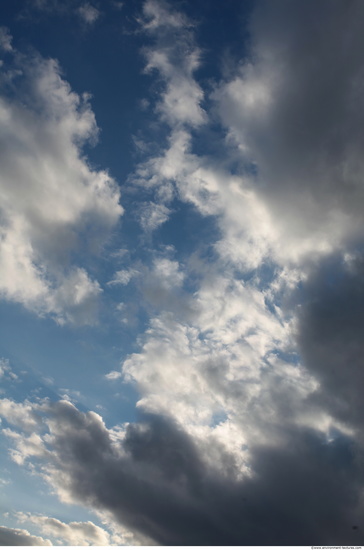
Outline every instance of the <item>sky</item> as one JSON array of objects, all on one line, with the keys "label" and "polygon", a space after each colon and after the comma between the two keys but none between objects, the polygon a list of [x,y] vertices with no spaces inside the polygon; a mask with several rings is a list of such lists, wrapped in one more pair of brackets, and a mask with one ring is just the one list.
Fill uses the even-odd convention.
[{"label": "sky", "polygon": [[0,425],[0,545],[50,546],[349,545],[364,545],[364,405],[363,394],[364,312],[364,3],[360,0],[122,0],[2,0],[0,10]]}]

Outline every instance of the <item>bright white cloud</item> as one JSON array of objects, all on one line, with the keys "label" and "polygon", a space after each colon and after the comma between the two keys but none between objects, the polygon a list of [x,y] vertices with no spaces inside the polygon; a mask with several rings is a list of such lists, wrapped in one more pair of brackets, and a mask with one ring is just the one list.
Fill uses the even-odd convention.
[{"label": "bright white cloud", "polygon": [[171,125],[187,124],[198,128],[206,119],[201,104],[203,97],[203,91],[193,78],[193,74],[200,65],[200,52],[194,43],[193,37],[188,28],[188,22],[182,14],[173,10],[166,4],[152,0],[147,0],[143,6],[144,19],[142,23],[144,30],[156,38],[156,45],[145,50],[147,61],[146,71],[150,72],[156,70],[165,83],[165,90],[157,106],[157,110],[161,115],[163,119]]},{"label": "bright white cloud", "polygon": [[28,402],[21,403],[17,403],[8,398],[0,399],[0,415],[6,419],[10,423],[28,431],[35,429],[41,422],[41,418],[35,411],[36,408]]},{"label": "bright white cloud", "polygon": [[101,244],[122,213],[116,184],[106,172],[91,170],[82,152],[82,145],[97,138],[97,130],[94,115],[88,103],[87,96],[79,97],[61,77],[58,64],[53,60],[46,60],[39,57],[26,58],[16,54],[14,63],[20,72],[14,77],[19,90],[14,99],[8,99],[4,90],[0,98],[1,140],[2,145],[0,159],[2,167],[0,182],[1,212],[1,247],[0,292],[3,298],[16,301],[39,314],[51,314],[59,320],[85,324],[95,322],[95,305],[100,289],[98,283],[92,280],[84,269],[70,264],[70,253],[84,247],[92,254]]}]

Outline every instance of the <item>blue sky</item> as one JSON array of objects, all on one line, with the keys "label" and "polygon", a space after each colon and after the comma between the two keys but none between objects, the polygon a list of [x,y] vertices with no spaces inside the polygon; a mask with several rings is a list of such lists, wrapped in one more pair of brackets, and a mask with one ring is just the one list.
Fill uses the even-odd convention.
[{"label": "blue sky", "polygon": [[0,371],[1,463],[0,545],[359,545],[363,543],[362,461],[363,313],[363,121],[364,113],[363,2],[335,0],[168,1],[158,0],[2,0],[0,36]]}]

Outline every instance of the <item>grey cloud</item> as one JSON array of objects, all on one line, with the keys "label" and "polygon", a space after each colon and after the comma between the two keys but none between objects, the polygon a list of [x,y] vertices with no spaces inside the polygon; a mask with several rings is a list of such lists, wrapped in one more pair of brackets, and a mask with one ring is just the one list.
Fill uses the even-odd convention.
[{"label": "grey cloud", "polygon": [[138,424],[128,426],[124,439],[116,443],[98,415],[92,412],[82,413],[68,402],[47,405],[51,437],[47,439],[53,452],[53,463],[45,467],[44,472],[55,487],[73,500],[112,514],[115,520],[157,543],[171,545],[297,545],[360,544],[362,533],[351,528],[359,524],[363,511],[359,504],[363,481],[353,441],[340,433],[332,443],[315,430],[299,429],[285,430],[280,444],[260,446],[251,449],[252,475],[241,480],[223,478],[213,467],[206,467],[192,438],[182,428],[167,418],[156,415],[145,415]]},{"label": "grey cloud", "polygon": [[0,526],[0,546],[51,546],[52,544],[49,540],[41,537],[31,535],[27,530],[21,529],[16,529]]},{"label": "grey cloud", "polygon": [[[331,227],[336,241],[362,231],[364,188],[362,184],[364,139],[362,130],[364,119],[363,91],[364,87],[363,27],[364,5],[360,0],[345,2],[339,0],[299,1],[280,0],[273,2],[264,0],[258,3],[251,22],[251,57],[241,68],[236,78],[221,88],[218,95],[223,119],[239,143],[245,147],[246,158],[256,163],[261,196],[268,202],[271,211],[286,220],[290,232],[302,236]],[[326,233],[322,238],[330,238]]]},{"label": "grey cloud", "polygon": [[301,299],[302,304],[298,312],[298,326],[297,337],[306,366],[322,384],[312,399],[329,408],[332,413],[350,426],[362,427],[364,419],[364,408],[362,390],[364,383],[363,357],[364,353],[363,335],[364,331],[364,260],[361,256],[345,262],[340,257],[332,256],[323,261],[312,273],[302,292]]}]

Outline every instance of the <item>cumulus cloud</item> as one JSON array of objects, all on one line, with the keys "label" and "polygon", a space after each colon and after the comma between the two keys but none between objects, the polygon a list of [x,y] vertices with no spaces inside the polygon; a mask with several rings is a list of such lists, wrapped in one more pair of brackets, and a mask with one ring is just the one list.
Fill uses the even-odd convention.
[{"label": "cumulus cloud", "polygon": [[85,143],[96,140],[97,126],[87,96],[79,97],[62,78],[56,61],[38,56],[25,57],[17,53],[9,67],[4,67],[1,82],[0,115],[2,127],[1,138],[1,173],[0,182],[1,212],[0,233],[1,280],[0,291],[3,298],[15,301],[40,314],[50,314],[62,322],[69,321],[81,324],[94,323],[96,302],[100,287],[81,266],[71,265],[71,253],[83,247],[91,253],[96,252],[123,212],[119,202],[119,193],[115,183],[106,171],[93,170],[83,155],[82,148]]},{"label": "cumulus cloud", "polygon": [[[319,9],[310,2],[295,6],[283,0],[277,3],[259,2],[251,19],[251,55],[241,63],[233,78],[217,86],[213,98],[228,134],[224,147],[241,168],[232,174],[227,163],[194,153],[190,127],[198,128],[197,119],[169,116],[168,86],[174,83],[169,64],[172,54],[157,47],[149,51],[149,67],[157,68],[166,85],[158,108],[171,128],[167,148],[138,167],[133,182],[153,191],[162,205],[174,198],[193,204],[203,216],[216,216],[221,234],[214,244],[214,263],[205,264],[193,296],[193,307],[183,314],[159,299],[158,306],[164,310],[152,318],[141,343],[141,350],[124,361],[122,371],[127,380],[135,382],[141,395],[138,407],[169,423],[130,425],[124,445],[134,457],[143,456],[145,469],[162,463],[175,486],[182,478],[192,494],[201,497],[204,521],[194,526],[195,544],[203,531],[204,545],[219,539],[225,544],[290,544],[295,538],[305,545],[316,539],[331,544],[339,540],[358,540],[351,527],[360,515],[361,475],[353,465],[362,453],[357,429],[362,419],[360,398],[361,316],[360,262],[349,255],[346,267],[341,266],[343,249],[361,236],[361,146],[358,90],[362,88],[361,30],[361,4],[322,3]],[[166,28],[187,29],[191,38],[191,27],[183,16],[167,11],[165,4],[146,2],[145,12],[150,9],[149,24],[164,40]],[[172,444],[158,442],[164,429],[166,443],[175,431],[185,438],[182,446],[189,454],[193,483],[184,471],[183,452],[175,460],[167,453]],[[173,538],[156,537],[159,542],[190,544],[176,525]],[[328,511],[324,516],[313,503],[316,486],[320,486],[320,509]],[[215,489],[226,506],[226,514],[214,500]],[[347,503],[342,507],[332,506],[333,494]],[[174,70],[186,75],[184,65],[176,58]],[[168,473],[175,461],[184,474]],[[216,518],[216,531],[206,528],[212,516]],[[206,502],[201,484],[208,491],[210,507]],[[175,276],[170,286],[175,292],[179,284]],[[298,284],[302,293],[291,293]],[[349,62],[351,47],[356,51]],[[333,286],[327,283],[336,274]]]},{"label": "cumulus cloud", "polygon": [[[95,509],[110,513],[115,520],[141,534],[142,540],[171,545],[229,544],[290,545],[298,541],[302,544],[354,544],[359,539],[352,528],[362,513],[360,502],[361,485],[357,483],[358,464],[353,453],[352,441],[342,436],[330,444],[315,430],[299,429],[286,433],[285,443],[278,446],[273,444],[256,445],[251,448],[251,473],[238,480],[224,476],[214,467],[206,468],[203,456],[194,439],[178,424],[164,416],[147,414],[139,423],[126,426],[123,438],[115,438],[97,413],[81,413],[70,403],[62,401],[57,403],[49,403],[44,407],[48,432],[43,438],[51,456],[40,471],[64,501],[85,503]],[[31,518],[54,536],[58,532],[65,537],[76,537],[76,532],[92,532],[92,536],[104,537],[103,533],[88,524],[67,526],[49,518]],[[225,466],[229,471],[229,455],[225,454]]]},{"label": "cumulus cloud", "polygon": [[0,545],[5,546],[51,546],[52,544],[50,540],[40,537],[31,535],[27,530],[21,529],[16,529],[0,526]]},{"label": "cumulus cloud", "polygon": [[110,546],[110,536],[108,532],[90,521],[86,522],[75,522],[65,523],[55,518],[44,516],[21,513],[17,513],[18,520],[22,522],[29,522],[36,526],[43,534],[51,537],[66,545],[77,546],[86,546],[90,545],[97,546]]},{"label": "cumulus cloud", "polygon": [[[166,206],[175,197],[194,206],[202,216],[215,216],[220,233],[212,243],[213,259],[191,258],[188,265],[155,252],[150,263],[118,270],[109,285],[126,285],[133,279],[153,312],[144,335],[139,335],[139,349],[124,359],[121,372],[113,371],[105,377],[112,383],[121,378],[137,385],[139,421],[109,429],[95,411],[82,412],[69,402],[17,403],[8,399],[0,401],[0,413],[19,430],[5,429],[13,445],[12,458],[19,464],[29,461],[65,502],[84,504],[136,533],[139,541],[171,545],[358,545],[361,533],[351,528],[363,517],[362,438],[363,407],[360,390],[362,386],[363,264],[360,248],[362,218],[361,147],[362,32],[362,3],[332,1],[291,3],[287,0],[258,2],[251,21],[251,56],[240,64],[232,78],[216,87],[213,100],[228,133],[224,147],[241,168],[233,173],[228,162],[194,153],[192,136],[207,120],[201,105],[203,93],[194,76],[200,56],[188,19],[162,2],[146,0],[140,25],[156,42],[145,50],[148,71],[156,71],[165,83],[156,111],[171,129],[166,148],[139,166],[131,180],[156,195],[145,207],[144,229],[151,231],[174,213]],[[77,304],[93,307],[101,288],[80,266],[59,274],[60,257],[69,251],[69,243],[49,254],[53,222],[35,216],[36,207],[31,200],[13,210],[18,224],[3,242],[16,242],[29,283],[26,289],[38,298],[50,292],[48,271],[56,281],[48,311],[58,315],[84,315]],[[92,182],[101,176],[88,168],[68,130],[79,120],[82,128],[75,133],[81,141],[96,133],[91,111],[57,77],[57,106],[73,112],[65,133],[69,152],[88,182],[70,191],[75,208],[70,215],[67,198],[58,226],[76,240],[84,211],[111,227],[121,212],[109,178],[105,173],[99,188],[105,192],[95,200]],[[86,530],[44,517],[37,521],[70,537]],[[183,288],[192,282],[193,269],[197,272],[189,298]],[[16,296],[17,278],[7,277],[15,286],[8,296]],[[9,210],[18,198],[9,192]],[[48,228],[43,241],[37,226]],[[62,205],[53,185],[50,193]],[[23,227],[32,228],[27,241]],[[105,536],[89,526],[94,536]]]},{"label": "cumulus cloud", "polygon": [[34,405],[30,405],[30,403],[26,401],[23,403],[16,403],[8,398],[0,399],[0,415],[5,418],[9,422],[14,425],[18,426],[27,431],[31,431],[41,422],[41,418],[39,416],[36,412]]},{"label": "cumulus cloud", "polygon": [[258,195],[269,207],[275,223],[284,232],[282,238],[294,239],[296,249],[306,255],[305,244],[309,251],[329,251],[362,233],[362,210],[359,206],[363,201],[362,170],[362,97],[359,91],[363,88],[364,66],[361,51],[363,44],[363,35],[360,23],[363,16],[363,6],[360,0],[344,4],[340,1],[306,2],[293,3],[283,0],[273,4],[268,1],[258,2],[251,21],[251,54],[231,80],[220,86],[216,96],[222,119],[228,129],[228,136],[236,145],[244,162],[253,163],[257,172],[256,185]]}]

